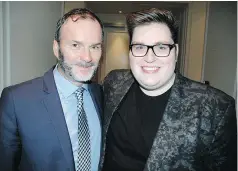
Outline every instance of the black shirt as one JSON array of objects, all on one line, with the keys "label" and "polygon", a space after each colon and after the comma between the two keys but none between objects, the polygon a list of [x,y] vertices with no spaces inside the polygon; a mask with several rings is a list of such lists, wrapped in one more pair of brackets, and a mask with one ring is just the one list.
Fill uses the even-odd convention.
[{"label": "black shirt", "polygon": [[153,141],[159,126],[161,120],[170,94],[170,90],[159,96],[152,97],[144,94],[139,87],[138,83],[134,83],[131,87],[127,94],[122,101],[117,111],[115,112],[110,124],[107,136],[107,145],[104,164],[103,171],[143,171],[153,143]]}]

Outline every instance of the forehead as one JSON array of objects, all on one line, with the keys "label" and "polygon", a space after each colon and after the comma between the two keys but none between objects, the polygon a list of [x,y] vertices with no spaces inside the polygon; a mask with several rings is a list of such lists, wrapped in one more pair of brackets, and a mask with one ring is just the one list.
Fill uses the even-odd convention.
[{"label": "forehead", "polygon": [[171,32],[169,28],[166,24],[160,23],[152,23],[150,24],[149,24],[138,26],[135,28],[132,36],[132,42],[136,42],[148,44],[153,44],[158,42],[167,43],[172,43],[173,41]]},{"label": "forehead", "polygon": [[100,25],[98,21],[97,20],[93,20],[90,18],[83,19],[79,19],[76,21],[72,21],[72,19],[70,18],[62,25],[60,35],[61,39],[71,40],[84,41],[101,41],[102,37],[102,30]]}]

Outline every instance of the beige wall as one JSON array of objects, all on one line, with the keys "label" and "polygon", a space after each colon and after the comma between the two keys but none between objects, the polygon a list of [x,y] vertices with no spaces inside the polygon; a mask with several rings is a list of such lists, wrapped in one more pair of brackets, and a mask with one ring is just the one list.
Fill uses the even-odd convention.
[{"label": "beige wall", "polygon": [[127,33],[125,32],[116,32],[114,29],[114,32],[112,32],[105,30],[105,34],[106,42],[105,40],[106,46],[105,53],[101,62],[101,71],[99,80],[102,81],[107,74],[111,71],[115,69],[129,69],[129,56],[128,58],[129,50],[129,37]]},{"label": "beige wall", "polygon": [[206,18],[207,12],[208,2],[201,2],[203,1],[197,2],[194,1],[189,3],[188,14],[188,25],[187,40],[187,45],[186,50],[187,48],[186,59],[186,67],[185,72],[187,77],[197,81],[202,81],[203,62],[204,50],[205,35],[206,27]]}]

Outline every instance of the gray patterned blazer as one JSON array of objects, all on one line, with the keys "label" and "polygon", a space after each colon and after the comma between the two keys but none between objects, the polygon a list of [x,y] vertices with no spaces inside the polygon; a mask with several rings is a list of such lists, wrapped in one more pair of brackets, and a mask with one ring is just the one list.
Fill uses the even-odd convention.
[{"label": "gray patterned blazer", "polygon": [[[184,171],[189,170],[194,171],[217,170],[215,171],[224,170],[229,171],[236,170],[237,157],[236,145],[237,147],[236,115],[234,99],[221,91],[204,84],[193,81],[186,78],[179,74],[176,74],[176,78],[161,122],[154,140],[149,157],[146,163],[144,171]],[[113,70],[105,79],[103,85],[105,97],[104,98],[104,115],[103,138],[103,147],[102,158],[99,165],[102,167],[105,153],[106,143],[106,136],[109,126],[112,117],[123,98],[135,80],[130,71],[131,70]]]}]

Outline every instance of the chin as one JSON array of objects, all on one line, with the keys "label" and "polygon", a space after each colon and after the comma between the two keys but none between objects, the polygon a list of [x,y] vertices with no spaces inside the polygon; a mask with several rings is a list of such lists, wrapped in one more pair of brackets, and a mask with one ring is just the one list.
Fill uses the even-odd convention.
[{"label": "chin", "polygon": [[159,88],[160,86],[160,84],[140,84],[144,89],[149,90],[155,90]]},{"label": "chin", "polygon": [[142,85],[153,86],[160,84],[160,80],[156,80],[156,78],[154,77],[150,77],[152,78],[147,77],[147,78],[138,79],[136,80],[140,80],[141,84],[142,83],[144,84]]},{"label": "chin", "polygon": [[74,79],[79,82],[86,82],[91,80],[94,75],[94,73],[92,70],[90,73],[86,74],[79,73],[75,74],[73,74]]},{"label": "chin", "polygon": [[136,79],[140,85],[141,86],[144,88],[148,90],[152,90],[157,89],[160,87],[161,87],[161,80],[155,80],[155,78],[146,78],[148,79],[142,78],[136,78]]},{"label": "chin", "polygon": [[73,70],[73,75],[75,79],[76,77],[76,80],[86,81],[90,81],[95,74],[97,69],[97,67],[92,67],[91,69],[86,71],[82,70],[78,70],[78,69]]},{"label": "chin", "polygon": [[93,76],[94,75],[77,75],[79,76],[74,76],[74,79],[79,82],[86,82],[91,80]]}]

